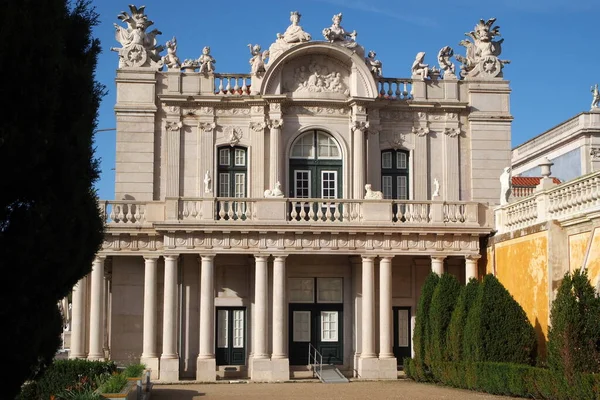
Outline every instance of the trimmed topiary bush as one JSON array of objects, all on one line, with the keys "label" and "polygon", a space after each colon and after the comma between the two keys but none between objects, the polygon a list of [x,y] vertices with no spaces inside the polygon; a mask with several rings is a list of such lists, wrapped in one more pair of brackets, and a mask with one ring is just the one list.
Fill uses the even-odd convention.
[{"label": "trimmed topiary bush", "polygon": [[452,361],[463,361],[463,348],[464,332],[468,314],[476,298],[478,291],[479,281],[473,278],[462,288],[456,303],[455,309],[452,313],[450,323],[448,327],[444,359]]},{"label": "trimmed topiary bush", "polygon": [[443,360],[446,346],[447,330],[450,323],[451,317],[461,290],[461,284],[455,276],[447,273],[443,273],[440,278],[433,293],[429,311],[430,341],[431,346],[430,357],[432,361],[438,361]]},{"label": "trimmed topiary bush", "polygon": [[487,274],[479,286],[475,302],[469,311],[465,328],[463,345],[466,361],[483,361],[504,362],[522,364],[534,364],[537,346],[535,332],[524,311],[494,275]]},{"label": "trimmed topiary bush", "polygon": [[416,363],[429,363],[430,359],[428,355],[428,349],[430,349],[430,335],[429,318],[428,318],[431,301],[435,289],[440,279],[436,273],[430,273],[427,277],[423,285],[417,308],[417,312],[413,337],[415,360]]},{"label": "trimmed topiary bush", "polygon": [[600,373],[600,301],[594,288],[590,282],[586,271],[575,270],[573,274],[565,274],[552,305],[550,318],[551,322],[548,337],[548,362],[549,366],[562,374],[571,382],[578,373]]}]

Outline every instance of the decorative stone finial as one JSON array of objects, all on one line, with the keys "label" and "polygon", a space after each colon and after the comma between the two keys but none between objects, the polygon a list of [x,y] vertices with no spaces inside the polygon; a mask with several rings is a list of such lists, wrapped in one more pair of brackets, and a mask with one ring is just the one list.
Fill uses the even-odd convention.
[{"label": "decorative stone finial", "polygon": [[468,77],[491,78],[502,77],[502,70],[504,65],[510,63],[510,61],[497,59],[501,53],[501,45],[504,39],[493,41],[495,37],[500,35],[498,26],[492,26],[496,20],[494,17],[486,21],[481,19],[472,32],[465,33],[465,35],[472,39],[472,42],[467,39],[462,40],[459,44],[467,49],[466,57],[458,55],[455,57],[462,65],[460,75],[464,78]]},{"label": "decorative stone finial", "polygon": [[441,71],[443,71],[443,79],[456,79],[455,68],[454,63],[450,60],[454,53],[453,49],[449,46],[446,46],[439,50],[438,56],[437,56]]},{"label": "decorative stone finial", "polygon": [[375,200],[379,199],[383,199],[383,193],[380,191],[373,191],[372,189],[372,185],[370,184],[366,184],[365,187],[365,191],[366,191],[364,199],[371,199]]},{"label": "decorative stone finial", "polygon": [[551,174],[551,168],[554,164],[554,163],[550,161],[546,156],[539,165],[543,179],[549,179],[549,178]]},{"label": "decorative stone finial", "polygon": [[323,29],[322,34],[327,41],[343,46],[356,52],[359,56],[364,57],[364,48],[357,43],[356,44],[357,31],[348,32],[341,26],[342,16],[342,12],[333,16],[332,19],[333,24],[329,27]]},{"label": "decorative stone finial", "polygon": [[168,69],[180,69],[181,67],[180,59],[178,57],[176,53],[177,49],[177,42],[175,36],[171,40],[166,42],[167,54],[162,59],[163,63],[167,66]]},{"label": "decorative stone finial", "polygon": [[365,57],[365,61],[371,72],[375,77],[381,77],[382,75],[382,62],[379,60],[375,59],[376,55],[375,51],[372,50],[367,53],[369,54],[368,55],[366,59]]},{"label": "decorative stone finial", "polygon": [[210,46],[205,46],[202,51],[202,55],[198,58],[197,62],[199,65],[199,73],[214,73],[214,65],[216,61],[210,54]]},{"label": "decorative stone finial", "polygon": [[500,205],[508,204],[512,189],[512,184],[511,167],[505,167],[500,177],[501,191],[500,201]]},{"label": "decorative stone finial", "polygon": [[123,10],[118,16],[118,19],[126,23],[127,27],[122,27],[115,23],[114,25],[116,29],[115,38],[123,47],[121,48],[111,48],[111,50],[119,53],[119,68],[138,67],[148,67],[160,69],[163,65],[163,61],[159,53],[165,48],[161,45],[158,46],[156,36],[162,33],[155,29],[147,33],[147,28],[153,25],[153,21],[149,20],[144,12],[146,6],[137,7],[133,5],[129,5],[131,15]]},{"label": "decorative stone finial", "polygon": [[590,88],[593,95],[593,99],[591,105],[591,110],[596,112],[600,111],[599,102],[600,104],[600,92],[598,86],[598,84],[596,84]]}]

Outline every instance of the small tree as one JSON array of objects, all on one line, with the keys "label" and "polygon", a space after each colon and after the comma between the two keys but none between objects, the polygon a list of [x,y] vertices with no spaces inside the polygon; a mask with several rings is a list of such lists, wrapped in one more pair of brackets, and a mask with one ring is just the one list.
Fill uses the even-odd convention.
[{"label": "small tree", "polygon": [[550,319],[551,323],[548,336],[548,362],[551,368],[558,370],[570,380],[578,373],[600,373],[600,301],[594,288],[589,282],[587,271],[582,271],[578,269],[572,275],[568,273],[564,276],[555,299],[552,304]]},{"label": "small tree", "polygon": [[444,359],[452,361],[463,361],[463,341],[466,321],[469,312],[477,296],[479,281],[472,277],[467,285],[463,287],[457,300],[455,308],[452,313],[450,323],[448,327]]},{"label": "small tree", "polygon": [[427,352],[428,345],[429,343],[430,331],[428,315],[430,310],[430,306],[434,291],[440,279],[436,273],[430,273],[427,277],[423,285],[417,308],[417,312],[413,337],[415,356],[416,363],[429,363],[429,358]]},{"label": "small tree", "polygon": [[451,317],[461,290],[461,285],[457,278],[453,275],[446,273],[441,276],[432,296],[429,314],[429,324],[431,331],[431,351],[430,356],[433,361],[438,360],[442,360],[445,352],[446,345],[447,330],[450,323]]},{"label": "small tree", "polygon": [[536,352],[536,341],[535,332],[524,311],[502,284],[493,275],[489,274],[484,277],[482,284],[479,287],[475,302],[469,312],[465,329],[463,346],[466,360],[471,361],[481,361],[506,362],[524,364],[534,364]]}]

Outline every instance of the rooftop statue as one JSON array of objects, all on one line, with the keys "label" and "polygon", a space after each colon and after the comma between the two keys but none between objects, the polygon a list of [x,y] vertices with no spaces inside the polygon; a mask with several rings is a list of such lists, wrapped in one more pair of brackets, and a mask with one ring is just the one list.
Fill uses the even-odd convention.
[{"label": "rooftop statue", "polygon": [[296,44],[309,41],[312,39],[311,35],[303,30],[303,28],[299,25],[301,14],[297,11],[292,11],[290,14],[290,21],[291,23],[283,34],[277,32],[277,37],[276,42],[272,44],[269,48],[270,59],[273,60],[286,50]]},{"label": "rooftop statue", "polygon": [[261,46],[257,44],[253,46],[252,44],[247,44],[248,47],[252,56],[249,62],[251,66],[251,74],[259,76],[266,71],[266,60],[269,56],[269,50],[261,51]]},{"label": "rooftop statue", "polygon": [[596,84],[590,88],[593,95],[593,98],[591,106],[592,109],[596,109],[596,111],[599,107],[600,99],[600,92],[598,86],[598,84]]},{"label": "rooftop statue", "polygon": [[115,23],[114,25],[116,29],[115,36],[116,40],[121,44],[122,48],[111,48],[111,50],[119,53],[119,68],[136,67],[150,67],[159,69],[162,68],[163,62],[159,53],[165,48],[161,45],[158,45],[156,38],[161,32],[155,29],[151,31],[147,32],[148,27],[153,26],[153,21],[149,20],[144,12],[146,6],[137,7],[133,5],[129,5],[131,15],[123,10],[118,16],[118,19],[126,23],[127,27],[122,27]]},{"label": "rooftop statue", "polygon": [[198,58],[197,62],[199,65],[199,73],[214,73],[214,65],[216,61],[210,54],[210,46],[205,46],[202,51],[202,55]]},{"label": "rooftop statue", "polygon": [[177,69],[181,68],[181,63],[176,53],[177,49],[177,42],[175,37],[173,37],[172,40],[166,42],[167,51],[167,55],[162,58],[164,65],[166,65],[168,69]]},{"label": "rooftop statue", "polygon": [[372,50],[370,51],[369,51],[368,55],[365,59],[365,61],[370,70],[375,77],[381,77],[382,75],[382,62],[379,60],[375,59],[376,55],[376,53]]},{"label": "rooftop statue", "polygon": [[335,43],[350,49],[357,53],[359,56],[364,57],[364,49],[356,41],[357,31],[347,32],[341,25],[342,17],[342,13],[333,15],[332,20],[333,23],[330,27],[323,29],[322,33],[325,39],[332,43]]},{"label": "rooftop statue", "polygon": [[469,32],[464,34],[473,40],[463,39],[459,44],[467,49],[466,57],[458,55],[455,57],[462,65],[460,74],[462,78],[469,77],[487,77],[491,78],[498,77],[502,77],[502,70],[504,65],[510,63],[510,61],[497,59],[501,53],[501,45],[504,39],[496,41],[492,40],[497,36],[501,36],[499,32],[500,27],[496,26],[492,26],[496,20],[494,17],[486,21],[481,19],[472,32]]},{"label": "rooftop statue", "polygon": [[416,56],[411,68],[412,76],[414,78],[419,78],[423,80],[429,78],[429,71],[430,69],[428,64],[424,63],[425,52],[419,52]]},{"label": "rooftop statue", "polygon": [[455,68],[454,63],[450,60],[454,53],[453,49],[449,46],[446,46],[439,50],[438,57],[438,62],[443,73],[443,77],[447,79],[456,79]]},{"label": "rooftop statue", "polygon": [[512,184],[511,167],[505,167],[500,177],[501,192],[500,199],[500,205],[508,204],[511,193]]}]

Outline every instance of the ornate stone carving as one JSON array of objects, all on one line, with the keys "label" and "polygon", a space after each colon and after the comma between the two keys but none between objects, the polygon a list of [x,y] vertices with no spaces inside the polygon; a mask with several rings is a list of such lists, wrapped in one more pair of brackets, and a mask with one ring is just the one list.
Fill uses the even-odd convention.
[{"label": "ornate stone carving", "polygon": [[201,131],[206,132],[210,132],[214,130],[216,128],[217,124],[214,122],[199,122],[198,125],[198,127]]},{"label": "ornate stone carving", "polygon": [[269,112],[276,112],[276,113],[281,111],[281,104],[279,103],[269,103]]},{"label": "ornate stone carving", "polygon": [[197,63],[199,66],[199,72],[206,74],[213,73],[215,69],[214,65],[216,61],[210,54],[210,46],[205,46],[202,51],[202,55],[198,58]]},{"label": "ornate stone carving", "polygon": [[458,119],[458,114],[456,113],[446,113],[446,120],[449,121],[457,121]]},{"label": "ornate stone carving", "polygon": [[352,132],[353,132],[357,130],[361,131],[363,133],[367,131],[368,131],[370,125],[369,121],[352,121],[350,124],[350,128]]},{"label": "ornate stone carving", "polygon": [[284,121],[283,123],[283,119],[269,119],[267,122],[269,129],[278,129],[282,128]]},{"label": "ornate stone carving", "polygon": [[600,147],[595,147],[591,148],[590,154],[592,158],[592,159],[596,160],[600,160]]},{"label": "ornate stone carving", "polygon": [[392,134],[392,136],[390,140],[388,140],[388,145],[395,150],[397,150],[404,147],[404,142],[406,141],[406,137],[405,134],[401,133],[395,133],[397,134]]},{"label": "ornate stone carving", "polygon": [[267,125],[264,121],[260,122],[250,122],[249,125],[252,130],[256,132],[260,132],[264,130]]},{"label": "ornate stone carving", "polygon": [[422,137],[430,133],[430,130],[428,126],[421,126],[417,127],[413,126],[412,129],[412,133],[416,134],[418,136]]},{"label": "ornate stone carving", "polygon": [[591,109],[597,109],[599,108],[600,98],[600,92],[598,86],[598,84],[596,84],[590,88],[593,95],[593,99],[591,105]]},{"label": "ornate stone carving", "polygon": [[187,71],[192,72],[199,68],[199,64],[197,60],[193,59],[186,59],[181,63],[181,68],[185,71]]},{"label": "ornate stone carving", "polygon": [[342,17],[342,13],[333,15],[332,20],[332,26],[323,29],[322,34],[327,41],[337,44],[350,49],[357,53],[359,56],[364,57],[364,48],[356,42],[357,31],[347,32],[341,25]]},{"label": "ornate stone carving", "polygon": [[392,120],[396,121],[403,120],[412,121],[414,118],[414,114],[411,112],[395,111],[397,110],[391,111],[383,110],[379,112],[382,119]]},{"label": "ornate stone carving", "polygon": [[212,193],[212,181],[211,177],[210,172],[211,171],[207,170],[204,177],[204,192],[207,193]]},{"label": "ornate stone carving", "polygon": [[511,171],[511,167],[505,167],[500,177],[501,191],[500,200],[500,204],[503,205],[508,204],[511,193],[512,182]]},{"label": "ornate stone carving", "polygon": [[319,114],[328,114],[333,115],[331,114],[347,115],[350,111],[346,108],[326,107],[312,106],[292,106],[287,108],[287,111],[295,115],[302,114],[314,115]]},{"label": "ornate stone carving", "polygon": [[448,136],[453,138],[459,136],[461,132],[459,127],[445,127],[444,130],[444,134]]},{"label": "ornate stone carving", "polygon": [[310,34],[304,31],[302,27],[299,24],[302,15],[297,11],[292,11],[290,14],[290,21],[291,23],[283,34],[277,33],[277,40],[269,48],[270,61],[275,59],[286,50],[298,43],[309,41],[312,39]]},{"label": "ornate stone carving", "polygon": [[111,48],[111,50],[119,53],[119,68],[138,67],[149,67],[158,69],[162,68],[163,64],[160,53],[165,47],[157,44],[156,36],[162,33],[155,29],[147,33],[147,28],[153,25],[153,21],[149,20],[144,12],[146,6],[137,7],[130,4],[131,15],[123,10],[117,18],[127,24],[127,28],[114,24],[116,29],[115,36],[116,40],[121,44],[122,48]]},{"label": "ornate stone carving", "polygon": [[277,181],[274,188],[265,190],[264,195],[265,198],[277,197],[282,198],[284,197],[284,194],[281,189],[281,185],[279,181]]},{"label": "ornate stone carving", "polygon": [[500,35],[498,26],[491,27],[497,19],[491,18],[485,22],[482,18],[472,31],[464,34],[473,40],[464,39],[459,44],[467,49],[466,57],[458,55],[454,57],[462,64],[460,74],[462,78],[475,76],[492,78],[502,76],[503,65],[511,63],[509,60],[500,60],[498,58],[501,53],[501,45],[504,39],[493,41],[495,37]]},{"label": "ornate stone carving", "polygon": [[439,50],[438,56],[437,56],[441,71],[443,71],[443,79],[456,79],[455,66],[450,59],[454,54],[453,50],[450,46],[446,46]]},{"label": "ornate stone carving", "polygon": [[180,130],[182,128],[183,124],[181,121],[167,121],[165,124],[166,130],[171,132]]},{"label": "ornate stone carving", "polygon": [[176,37],[173,37],[171,40],[166,42],[167,54],[162,59],[163,63],[167,66],[168,69],[180,69],[181,67],[180,59],[178,57],[176,53],[177,51],[177,44]]},{"label": "ornate stone carving", "polygon": [[250,113],[250,109],[248,108],[217,108],[215,112],[219,115],[249,115]]},{"label": "ornate stone carving", "polygon": [[379,60],[375,59],[376,55],[376,53],[372,50],[368,52],[368,56],[365,59],[366,64],[368,65],[371,72],[375,77],[381,77],[382,75],[382,62]]},{"label": "ornate stone carving", "polygon": [[251,68],[251,74],[260,77],[266,70],[265,66],[267,62],[265,61],[269,56],[269,50],[262,51],[261,46],[257,44],[256,45],[248,44],[248,47],[252,56],[249,61]]},{"label": "ornate stone carving", "polygon": [[341,93],[345,95],[349,95],[349,91],[343,80],[342,73],[335,71],[330,72],[328,67],[312,61],[307,68],[303,66],[296,68],[293,79],[294,79],[294,92],[310,92]]},{"label": "ornate stone carving", "polygon": [[369,199],[377,200],[379,199],[383,199],[383,193],[380,191],[373,191],[372,189],[372,185],[370,184],[366,184],[365,186],[365,190],[366,192],[364,198],[368,200]]},{"label": "ornate stone carving", "polygon": [[415,57],[411,68],[412,78],[424,80],[430,78],[439,78],[439,70],[435,66],[430,68],[429,64],[424,63],[425,52],[419,52]]},{"label": "ornate stone carving", "polygon": [[227,133],[229,137],[228,141],[231,146],[235,146],[239,143],[243,136],[243,133],[240,127],[228,127],[227,129]]}]

